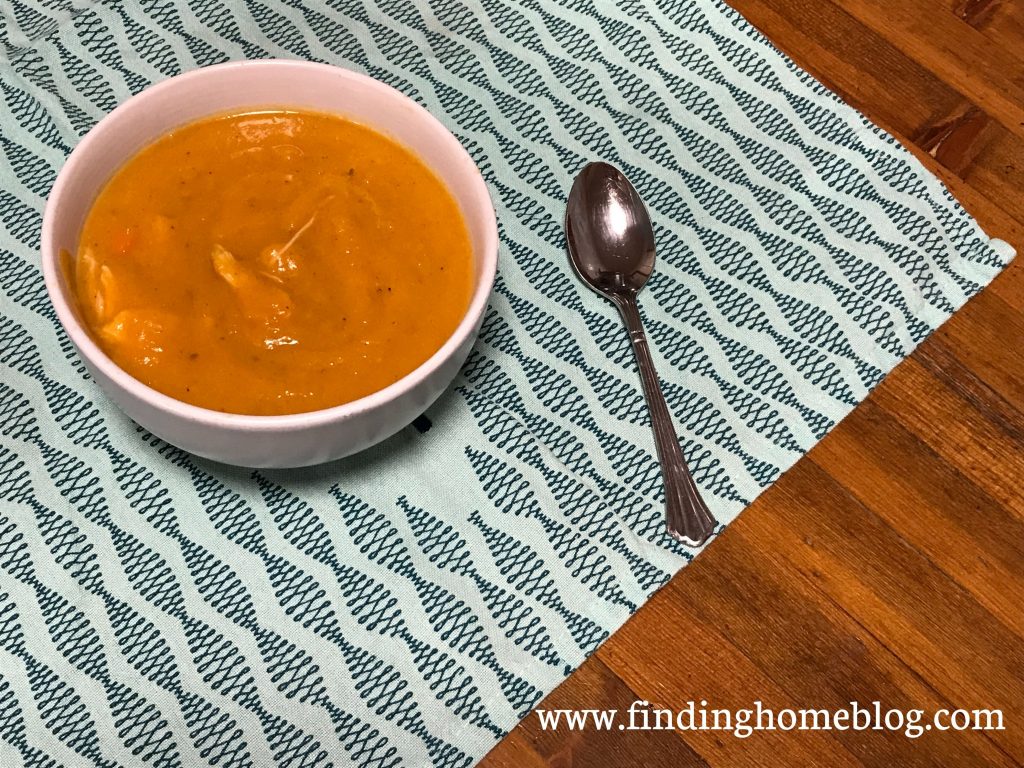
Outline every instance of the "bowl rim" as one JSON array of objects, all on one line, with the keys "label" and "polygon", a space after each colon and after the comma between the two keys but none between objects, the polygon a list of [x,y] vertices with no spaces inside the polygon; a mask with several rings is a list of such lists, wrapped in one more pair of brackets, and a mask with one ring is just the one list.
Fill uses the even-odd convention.
[{"label": "bowl rim", "polygon": [[[287,59],[261,59],[226,62],[181,73],[154,84],[131,96],[98,121],[76,144],[60,170],[47,198],[42,220],[40,249],[44,282],[60,323],[83,357],[118,388],[160,410],[197,424],[248,432],[288,431],[344,421],[384,406],[411,391],[437,371],[475,332],[486,308],[496,278],[498,250],[498,229],[492,198],[476,163],[452,132],[422,105],[392,86],[362,73],[330,64]],[[60,255],[52,238],[57,206],[70,179],[75,175],[103,131],[115,120],[128,119],[162,91],[203,79],[223,70],[293,69],[298,77],[304,70],[317,69],[399,99],[413,113],[409,116],[439,130],[443,140],[473,173],[471,194],[487,218],[479,270],[468,307],[459,324],[440,348],[416,368],[388,386],[355,400],[327,408],[290,414],[268,415],[227,413],[191,404],[156,390],[133,376],[116,364],[90,336],[61,290]],[[197,117],[182,124],[202,119]]]}]

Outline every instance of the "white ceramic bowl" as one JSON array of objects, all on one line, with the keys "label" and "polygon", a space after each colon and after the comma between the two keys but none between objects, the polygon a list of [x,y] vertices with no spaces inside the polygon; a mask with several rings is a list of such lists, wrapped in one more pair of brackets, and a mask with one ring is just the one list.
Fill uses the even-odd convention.
[{"label": "white ceramic bowl", "polygon": [[[452,134],[423,108],[396,90],[369,77],[329,65],[283,60],[266,60],[223,64],[186,73],[162,82],[129,99],[98,123],[74,149],[56,180],[46,205],[42,228],[42,263],[47,289],[58,316],[98,384],[127,415],[154,434],[193,453],[227,463],[256,467],[288,467],[315,464],[352,454],[394,434],[424,411],[453,380],[476,338],[497,268],[497,231],[494,210],[485,184],[471,157]],[[71,287],[66,283],[59,257],[61,248],[75,254],[83,222],[100,189],[116,170],[137,151],[176,126],[220,111],[264,107],[302,107],[339,114],[379,130],[412,150],[442,179],[459,204],[467,225],[476,262],[475,285],[465,317],[447,342],[419,368],[385,389],[338,407],[293,415],[259,416],[227,414],[186,404],[146,386],[117,366],[95,343],[82,324]]]}]

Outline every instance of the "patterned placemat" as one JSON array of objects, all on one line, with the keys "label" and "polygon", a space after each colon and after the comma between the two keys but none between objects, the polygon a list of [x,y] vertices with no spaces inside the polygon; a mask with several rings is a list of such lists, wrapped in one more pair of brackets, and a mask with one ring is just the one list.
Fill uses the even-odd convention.
[{"label": "patterned placemat", "polygon": [[[628,342],[611,307],[579,286],[566,265],[560,222],[572,176],[588,159],[605,159],[625,169],[647,199],[658,227],[659,265],[642,302],[659,369],[693,472],[718,518],[726,523],[841,419],[898,361],[1010,261],[1012,250],[989,237],[907,152],[791,64],[734,12],[712,0],[416,0],[108,0],[10,0],[1,6],[0,281],[0,765],[469,765],[481,756],[694,554],[663,535],[659,473]],[[38,265],[40,213],[56,172],[82,133],[129,94],[179,71],[230,59],[271,56],[317,59],[367,72],[418,99],[458,135],[483,169],[497,206],[502,240],[500,274],[479,343],[454,386],[413,428],[352,459],[304,471],[251,472],[200,461],[150,436],[117,412],[89,380],[49,306]]]}]

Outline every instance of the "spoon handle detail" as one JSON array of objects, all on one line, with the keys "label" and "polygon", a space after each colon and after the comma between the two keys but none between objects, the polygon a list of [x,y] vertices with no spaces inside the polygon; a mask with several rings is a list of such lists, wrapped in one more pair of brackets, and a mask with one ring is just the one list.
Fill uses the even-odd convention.
[{"label": "spoon handle detail", "polygon": [[700,546],[711,536],[717,524],[701,497],[685,462],[667,405],[662,392],[640,316],[635,292],[615,294],[612,299],[619,311],[629,333],[650,415],[657,453],[662,470],[666,502],[666,523],[669,534],[688,546]]}]

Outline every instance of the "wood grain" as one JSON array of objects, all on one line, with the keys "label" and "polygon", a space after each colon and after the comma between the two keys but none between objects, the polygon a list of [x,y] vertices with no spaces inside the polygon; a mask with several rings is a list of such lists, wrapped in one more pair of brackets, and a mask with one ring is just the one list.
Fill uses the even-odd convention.
[{"label": "wood grain", "polygon": [[[692,565],[685,569],[540,706],[545,708],[627,708],[637,698],[672,710],[703,699],[712,707],[837,707],[880,700],[888,708],[1002,708],[1005,731],[928,732],[915,740],[893,732],[761,732],[744,739],[713,731],[543,731],[532,714],[482,762],[488,768],[556,766],[947,766],[1024,765],[1024,260],[1018,257],[1000,277],[919,347],[853,413],[734,522]],[[937,175],[989,233],[1024,251],[1024,2],[1012,0],[729,0],[800,65],[900,140]]]}]

